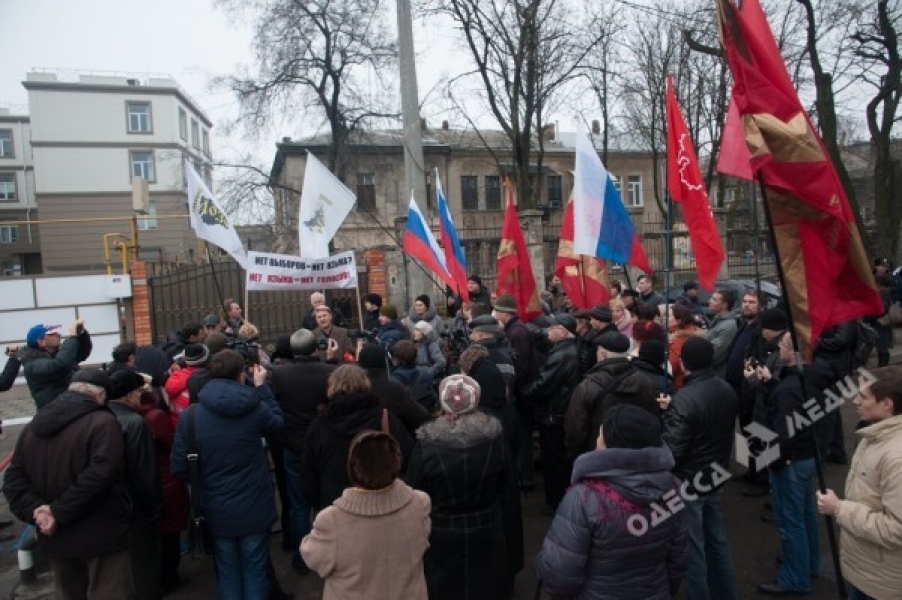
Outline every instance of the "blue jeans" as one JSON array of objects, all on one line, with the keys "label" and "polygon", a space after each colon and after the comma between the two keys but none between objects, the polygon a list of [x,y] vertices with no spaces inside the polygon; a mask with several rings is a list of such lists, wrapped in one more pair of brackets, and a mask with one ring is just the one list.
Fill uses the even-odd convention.
[{"label": "blue jeans", "polygon": [[852,585],[847,583],[847,600],[877,600],[874,598],[866,594],[856,587]]},{"label": "blue jeans", "polygon": [[722,488],[705,496],[701,496],[696,500],[686,502],[689,539],[688,561],[686,577],[687,585],[686,597],[695,600],[738,600],[734,567],[729,544],[727,539],[722,507]]},{"label": "blue jeans", "polygon": [[214,537],[214,555],[220,600],[268,600],[270,585],[267,570],[269,562],[269,531],[235,538]]},{"label": "blue jeans", "polygon": [[815,463],[813,458],[795,461],[781,469],[770,471],[771,490],[775,524],[780,535],[783,559],[777,578],[778,584],[795,591],[806,592],[810,590],[810,578],[820,572],[819,539],[815,500]]},{"label": "blue jeans", "polygon": [[284,452],[284,459],[286,486],[289,499],[289,519],[291,527],[291,537],[294,548],[292,560],[294,566],[299,567],[302,563],[299,551],[300,542],[311,531],[310,508],[303,493],[301,468],[302,462],[302,453],[285,447]]}]

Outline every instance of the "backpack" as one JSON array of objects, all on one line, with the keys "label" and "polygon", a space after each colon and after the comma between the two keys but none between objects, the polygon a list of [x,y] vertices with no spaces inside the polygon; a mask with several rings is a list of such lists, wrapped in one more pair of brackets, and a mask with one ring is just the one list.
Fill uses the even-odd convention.
[{"label": "backpack", "polygon": [[855,335],[853,346],[852,362],[854,368],[866,366],[877,343],[878,335],[875,329],[861,319],[857,319]]}]

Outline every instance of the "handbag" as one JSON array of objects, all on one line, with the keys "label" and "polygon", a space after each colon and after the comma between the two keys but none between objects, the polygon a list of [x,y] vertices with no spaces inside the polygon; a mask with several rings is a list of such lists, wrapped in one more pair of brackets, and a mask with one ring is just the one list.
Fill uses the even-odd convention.
[{"label": "handbag", "polygon": [[186,457],[188,465],[189,480],[191,491],[191,518],[189,536],[189,545],[194,559],[205,558],[211,554],[207,547],[212,548],[203,512],[203,492],[195,427],[196,404],[184,411],[183,417],[187,417],[187,453]]}]

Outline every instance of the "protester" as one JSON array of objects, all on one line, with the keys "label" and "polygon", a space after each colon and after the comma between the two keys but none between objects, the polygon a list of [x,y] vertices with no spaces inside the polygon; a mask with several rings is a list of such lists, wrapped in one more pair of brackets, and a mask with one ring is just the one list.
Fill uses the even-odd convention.
[{"label": "protester", "polygon": [[840,500],[832,490],[816,494],[819,513],[834,517],[841,531],[841,552],[842,572],[849,585],[849,600],[867,600],[899,597],[902,592],[902,375],[898,367],[886,367],[870,371],[876,381],[861,388],[853,401],[860,419],[869,424],[855,433],[861,439],[852,459],[845,490],[846,499]]},{"label": "protester", "polygon": [[90,335],[85,328],[83,319],[78,319],[70,326],[69,333],[70,337],[61,342],[61,325],[37,324],[29,330],[26,337],[26,346],[19,349],[18,359],[22,364],[27,385],[38,410],[43,408],[58,396],[67,390],[71,378],[79,363],[87,359],[93,347]]},{"label": "protester", "polygon": [[229,298],[223,301],[223,322],[224,324],[223,333],[230,337],[236,337],[240,328],[244,323],[243,311],[239,303],[235,299]]},{"label": "protester", "polygon": [[480,303],[486,307],[492,307],[492,302],[490,294],[482,284],[482,278],[476,275],[470,275],[467,282],[467,287],[469,294],[469,301],[472,303]]},{"label": "protester", "polygon": [[348,330],[334,324],[333,313],[332,309],[322,303],[314,308],[316,326],[312,331],[317,341],[317,354],[321,361],[341,363],[346,357],[353,357],[354,348],[348,334]]},{"label": "protester", "polygon": [[395,306],[388,304],[384,304],[379,310],[379,328],[376,334],[377,341],[382,348],[389,352],[392,352],[396,343],[409,337],[409,333],[398,319],[398,312]]},{"label": "protester", "polygon": [[628,338],[632,338],[632,332],[633,324],[632,315],[627,311],[623,302],[618,299],[609,301],[610,308],[612,312],[612,321],[619,332]]},{"label": "protester", "polygon": [[642,343],[637,356],[631,360],[632,364],[641,375],[648,379],[655,394],[661,393],[670,394],[673,387],[672,378],[665,368],[668,362],[665,358],[664,346],[659,340],[648,340]]},{"label": "protester", "polygon": [[665,303],[666,301],[663,296],[654,290],[654,281],[651,275],[641,275],[637,281],[637,289],[639,293],[638,301],[647,304],[655,308],[659,305]]},{"label": "protester", "polygon": [[366,373],[371,385],[371,391],[378,399],[380,405],[399,417],[406,427],[409,434],[413,437],[417,428],[429,420],[430,416],[426,409],[414,400],[411,395],[409,387],[396,380],[389,378],[387,356],[384,350],[377,344],[367,344],[359,351],[357,363]]},{"label": "protester", "polygon": [[137,350],[137,345],[133,342],[123,342],[115,347],[111,354],[113,361],[105,367],[107,372],[111,375],[120,370],[134,370]]},{"label": "protester", "polygon": [[362,329],[369,332],[372,332],[378,329],[380,325],[379,321],[380,311],[383,304],[383,299],[379,294],[371,293],[363,295],[363,304],[365,312],[362,325]]},{"label": "protester", "polygon": [[674,381],[673,386],[675,390],[679,390],[683,384],[685,377],[679,358],[683,344],[692,337],[704,337],[704,331],[698,328],[691,312],[685,305],[671,305],[668,325],[669,327],[668,360]]},{"label": "protester", "polygon": [[204,317],[203,324],[205,330],[208,336],[213,333],[221,333],[224,327],[221,317],[216,314],[209,314]]},{"label": "protester", "polygon": [[458,373],[443,380],[440,389],[442,416],[420,428],[417,433],[417,444],[411,457],[406,480],[414,488],[426,492],[432,500],[430,545],[424,560],[429,600],[492,600],[505,597],[512,584],[512,575],[508,570],[502,522],[501,508],[509,465],[501,424],[498,420],[477,410],[480,399],[480,386],[470,377]]},{"label": "protester", "polygon": [[436,336],[440,336],[444,331],[444,325],[441,318],[431,306],[431,300],[428,295],[422,294],[415,299],[411,310],[402,322],[405,327],[409,332],[413,333],[416,325],[421,322],[425,322],[431,326]]},{"label": "protester", "polygon": [[[313,331],[318,325],[315,315],[316,308],[322,306],[328,306],[326,303],[326,298],[324,294],[320,292],[313,292],[310,297],[311,308],[304,317],[302,321],[302,328]],[[333,307],[329,307],[332,312],[332,323],[337,327],[342,327],[344,324],[343,313],[337,308]]]},{"label": "protester", "polygon": [[[656,524],[652,502],[663,506],[665,494],[678,495],[680,482],[670,471],[674,466],[673,455],[663,443],[660,420],[641,408],[628,404],[619,404],[606,413],[594,450],[579,457],[574,466],[571,486],[560,505],[535,562],[537,575],[545,590],[554,597],[646,599],[667,600],[676,597],[686,570],[687,552],[686,511],[677,511]],[[633,528],[635,523],[655,523],[639,536]]]},{"label": "protester", "polygon": [[724,376],[727,358],[738,328],[734,306],[736,302],[736,293],[731,288],[717,289],[710,297],[708,306],[713,316],[712,321],[706,333],[707,339],[714,345],[714,356],[712,367],[719,376]]},{"label": "protester", "polygon": [[429,371],[433,380],[441,379],[444,375],[446,371],[447,362],[444,355],[441,351],[432,326],[429,322],[422,320],[417,322],[413,329],[413,340],[417,347],[417,365],[420,369]]},{"label": "protester", "polygon": [[431,501],[427,494],[414,490],[399,479],[403,460],[399,443],[386,432],[364,431],[353,437],[348,453],[347,474],[352,486],[345,489],[341,496],[317,515],[311,533],[303,539],[299,549],[304,560],[325,582],[322,598],[326,600],[427,600],[427,591],[423,565],[423,556],[429,546]]},{"label": "protester", "polygon": [[187,323],[179,330],[171,332],[161,346],[161,348],[166,354],[171,363],[176,356],[183,352],[188,345],[195,344],[203,344],[206,338],[207,332],[203,325],[200,322],[192,321]]},{"label": "protester", "polygon": [[210,350],[203,344],[191,344],[186,347],[181,357],[183,365],[169,376],[164,386],[169,400],[169,412],[173,427],[176,427],[181,415],[190,405],[190,394],[188,386],[189,377],[206,366],[210,358]]}]

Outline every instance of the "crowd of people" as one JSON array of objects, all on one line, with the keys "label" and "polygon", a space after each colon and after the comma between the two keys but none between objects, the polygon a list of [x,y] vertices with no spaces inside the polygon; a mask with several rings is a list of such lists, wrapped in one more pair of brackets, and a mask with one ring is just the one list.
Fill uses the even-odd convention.
[{"label": "crowd of people", "polygon": [[[345,318],[316,292],[299,329],[278,336],[269,354],[259,344],[259,333],[232,298],[215,314],[186,324],[158,347],[121,343],[103,369],[78,368],[93,348],[84,322],[75,321],[64,341],[59,326],[39,324],[29,330],[25,347],[9,351],[3,382],[22,367],[38,413],[20,436],[2,488],[15,517],[36,527],[41,550],[50,558],[59,597],[159,597],[180,587],[179,564],[185,546],[213,555],[220,598],[289,598],[271,565],[269,535],[277,521],[296,576],[315,572],[325,580],[324,598],[508,598],[522,569],[533,568],[543,589],[554,597],[672,599],[682,590],[692,599],[738,599],[736,575],[724,521],[723,486],[729,478],[735,431],[756,424],[778,436],[770,445],[749,444],[753,460],[744,476],[747,496],[771,496],[772,511],[761,516],[779,531],[783,558],[761,594],[807,594],[821,567],[816,513],[833,515],[842,531],[843,571],[853,598],[893,598],[902,593],[902,370],[881,365],[853,400],[862,420],[844,500],[831,490],[815,494],[815,453],[837,463],[848,463],[840,414],[829,410],[803,427],[786,425],[861,365],[859,323],[843,323],[824,331],[809,363],[799,370],[786,314],[753,290],[715,289],[705,309],[692,281],[672,303],[656,291],[652,277],[640,276],[635,290],[613,281],[608,303],[576,311],[553,276],[542,296],[543,314],[524,323],[514,296],[490,294],[473,275],[468,302],[448,295],[442,316],[429,295],[419,295],[406,316],[377,294],[366,294],[360,331],[348,331]],[[522,497],[542,485],[543,513],[554,517],[537,557],[525,556]]]}]

